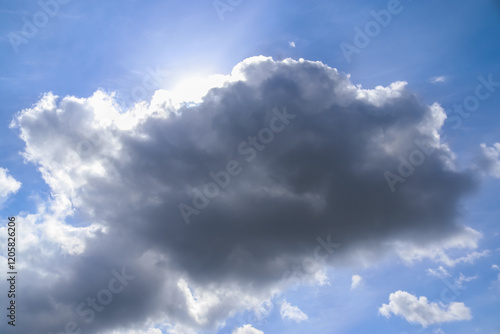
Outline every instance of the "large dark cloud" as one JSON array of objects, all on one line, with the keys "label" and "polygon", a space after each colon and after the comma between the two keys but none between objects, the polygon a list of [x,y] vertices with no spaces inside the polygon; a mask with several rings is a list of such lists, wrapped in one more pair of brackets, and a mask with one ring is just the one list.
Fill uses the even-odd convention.
[{"label": "large dark cloud", "polygon": [[[82,321],[71,312],[55,317],[58,308],[72,308],[107,285],[111,269],[126,266],[137,277],[107,310],[86,327],[92,332],[160,319],[194,328],[214,328],[237,308],[245,307],[244,295],[266,298],[271,288],[279,285],[284,273],[295,263],[313,254],[319,236],[342,244],[330,264],[360,248],[377,254],[389,241],[406,241],[425,244],[463,232],[463,227],[457,222],[459,201],[475,187],[471,174],[457,170],[453,165],[453,154],[439,140],[438,132],[445,116],[439,106],[426,106],[400,83],[367,91],[350,83],[348,77],[319,62],[285,60],[279,63],[262,57],[245,60],[234,69],[232,78],[222,87],[212,89],[198,105],[173,106],[158,92],[150,106],[139,106],[134,115],[112,112],[113,99],[100,92],[88,99],[66,98],[58,102],[49,94],[42,103],[17,115],[16,122],[26,143],[26,158],[40,166],[43,175],[56,194],[71,200],[79,221],[100,223],[104,230],[85,240],[85,250],[68,258],[54,268],[64,268],[65,275],[58,276],[48,285],[26,287],[38,301],[25,311],[38,319],[35,325],[45,331],[62,329],[61,324],[71,318]],[[425,161],[391,191],[385,175],[387,171],[397,175],[402,156],[405,160],[419,147],[416,142],[432,148],[432,153],[424,156]],[[213,181],[209,172],[225,171],[229,162],[236,171],[226,186],[204,207],[193,203],[193,198]],[[219,303],[208,295],[203,316],[194,316],[181,280],[210,292],[220,287]],[[240,294],[240,300],[229,293],[230,288]],[[252,149],[251,136],[259,140]]]}]

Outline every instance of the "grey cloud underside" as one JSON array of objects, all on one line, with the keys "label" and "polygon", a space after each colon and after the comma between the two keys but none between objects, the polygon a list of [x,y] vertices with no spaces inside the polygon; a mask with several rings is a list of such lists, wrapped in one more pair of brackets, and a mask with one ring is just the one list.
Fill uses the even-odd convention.
[{"label": "grey cloud underside", "polygon": [[[410,93],[373,112],[374,106],[356,100],[343,107],[335,104],[335,87],[343,84],[342,79],[328,76],[315,65],[299,64],[295,67],[283,65],[257,86],[239,82],[212,91],[198,107],[183,110],[181,116],[162,120],[150,119],[142,125],[140,131],[150,137],[144,141],[123,133],[120,141],[126,158],[113,161],[112,179],[89,183],[84,201],[97,210],[96,214],[126,236],[134,235],[144,240],[144,248],[152,247],[171,254],[176,264],[200,280],[236,276],[240,279],[265,280],[279,278],[288,264],[278,267],[272,262],[280,256],[299,255],[314,249],[316,237],[329,235],[345,247],[368,240],[385,240],[410,234],[421,238],[438,237],[456,228],[457,202],[472,186],[471,178],[465,174],[448,170],[441,161],[446,152],[436,152],[393,194],[389,189],[382,173],[398,165],[397,155],[388,155],[371,140],[378,135],[395,129],[408,138],[408,142],[399,142],[399,154],[406,155],[415,148],[414,139],[427,139],[414,128],[427,115],[428,107],[421,104]],[[192,204],[192,188],[203,189],[203,185],[210,181],[209,172],[223,170],[229,160],[238,160],[243,168],[241,175],[232,177],[229,186],[198,215],[192,215],[190,226],[184,223],[178,209],[178,203]],[[269,124],[273,108],[286,106],[288,113],[297,115],[251,163],[237,152],[238,144]],[[310,110],[320,104],[315,100],[309,100],[301,94],[305,86],[317,92],[317,97],[333,101],[319,110]],[[241,267],[227,258],[237,248],[249,253]],[[135,202],[117,200],[117,192],[126,191],[142,197]],[[148,205],[148,198],[159,197],[160,203]],[[279,196],[273,190],[280,190]]]},{"label": "grey cloud underside", "polygon": [[[115,158],[100,152],[98,147],[86,159],[99,159],[107,171],[107,177],[89,177],[79,193],[82,218],[90,211],[108,227],[108,232],[88,241],[85,252],[64,262],[71,272],[71,279],[54,282],[49,293],[57,302],[73,306],[98,291],[109,278],[109,269],[127,265],[137,278],[125,293],[116,297],[120,302],[106,310],[106,317],[97,318],[88,328],[113,328],[116,324],[137,323],[158,312],[164,312],[177,321],[189,323],[182,296],[164,286],[175,286],[177,277],[184,276],[202,286],[213,284],[234,283],[254,291],[277,282],[291,265],[312,254],[316,246],[316,238],[331,235],[331,240],[341,245],[332,261],[356,248],[368,248],[374,252],[382,251],[384,241],[409,240],[425,243],[460,231],[458,211],[460,200],[475,188],[475,180],[466,172],[450,170],[445,164],[451,153],[438,148],[395,192],[391,192],[384,177],[385,170],[395,171],[399,163],[398,155],[407,156],[415,147],[414,139],[432,141],[430,135],[418,129],[430,115],[430,109],[405,89],[400,97],[389,98],[379,107],[362,99],[356,99],[347,88],[349,82],[346,77],[319,63],[262,61],[245,67],[247,80],[230,83],[210,91],[201,104],[183,108],[166,118],[149,117],[132,132],[116,130],[110,135],[121,145]],[[177,206],[183,203],[192,206],[193,188],[201,189],[210,180],[209,173],[224,170],[229,160],[238,160],[243,170],[199,215],[191,215],[191,224],[186,225]],[[274,108],[280,109],[296,116],[250,163],[238,151],[238,145],[269,125]],[[151,268],[145,266],[137,258],[149,250],[166,255]],[[71,126],[85,132],[84,120]],[[58,125],[58,120],[45,120],[49,127]],[[40,306],[34,304],[28,313],[35,313]],[[36,124],[27,129],[36,136]],[[65,110],[83,115],[85,110]],[[392,151],[383,146],[393,145]]]}]

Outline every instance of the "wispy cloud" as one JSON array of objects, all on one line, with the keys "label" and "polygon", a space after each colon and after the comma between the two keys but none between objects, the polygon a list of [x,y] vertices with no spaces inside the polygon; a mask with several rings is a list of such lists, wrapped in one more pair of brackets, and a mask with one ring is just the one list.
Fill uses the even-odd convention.
[{"label": "wispy cloud", "polygon": [[351,281],[351,290],[353,290],[357,288],[361,283],[362,281],[362,277],[359,275],[353,275]]},{"label": "wispy cloud", "polygon": [[308,316],[303,312],[296,306],[293,306],[285,300],[282,305],[281,308],[280,312],[282,319],[287,320],[291,320],[296,322],[300,322],[308,320]]},{"label": "wispy cloud", "polygon": [[434,84],[441,83],[445,83],[447,80],[448,79],[444,76],[436,76],[438,77],[434,77],[430,79],[430,82]]},{"label": "wispy cloud", "polygon": [[427,272],[431,275],[440,278],[449,277],[450,275],[446,269],[442,266],[440,266],[436,269],[430,269],[432,268],[427,269]]}]

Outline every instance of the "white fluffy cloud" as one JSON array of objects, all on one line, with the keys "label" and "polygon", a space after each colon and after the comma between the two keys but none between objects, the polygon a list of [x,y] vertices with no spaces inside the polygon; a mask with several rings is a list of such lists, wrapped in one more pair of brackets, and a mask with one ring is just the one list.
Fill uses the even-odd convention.
[{"label": "white fluffy cloud", "polygon": [[296,322],[300,322],[308,320],[308,316],[297,307],[292,305],[285,300],[282,304],[281,307],[280,312],[282,319],[287,320],[291,320]]},{"label": "white fluffy cloud", "polygon": [[[98,91],[88,98],[60,97],[48,92],[34,106],[19,113],[12,123],[25,143],[24,158],[36,166],[51,190],[51,197],[41,201],[38,212],[20,216],[31,229],[26,233],[24,267],[34,271],[19,304],[39,306],[23,313],[37,321],[22,324],[21,332],[60,332],[66,322],[73,320],[90,332],[109,332],[123,328],[150,328],[149,323],[169,323],[171,334],[216,330],[239,311],[255,309],[288,286],[290,278],[304,282],[318,277],[321,268],[355,258],[363,252],[375,256],[396,249],[409,261],[432,256],[425,252],[426,246],[449,245],[438,254],[441,261],[450,263],[468,261],[447,258],[445,249],[477,247],[478,233],[457,223],[460,199],[475,188],[473,175],[453,168],[454,155],[440,139],[439,131],[446,116],[440,106],[424,104],[400,82],[368,89],[351,84],[348,76],[321,63],[288,59],[278,62],[266,57],[252,57],[236,65],[229,76],[217,76],[196,86],[198,96],[214,85],[203,98],[158,90],[150,102],[139,103],[129,110],[120,110],[114,95]],[[109,279],[110,270],[126,267],[137,277],[114,302],[88,325],[70,308],[98,291]],[[399,184],[397,194],[390,192],[383,171],[397,172],[400,159],[415,150],[416,142],[434,150],[415,173]],[[308,317],[299,309],[286,303],[281,307],[285,318],[302,322]],[[187,225],[179,208],[181,203],[191,206],[191,224]],[[297,276],[293,270],[297,263],[305,264],[304,274]],[[196,99],[198,103],[178,104],[180,98]],[[413,244],[412,251],[397,246]],[[242,170],[229,177],[229,171]]]},{"label": "white fluffy cloud", "polygon": [[351,281],[351,290],[353,290],[355,289],[361,284],[362,278],[360,275],[353,275]]},{"label": "white fluffy cloud", "polygon": [[425,296],[417,297],[407,292],[399,290],[389,295],[389,304],[384,304],[379,309],[380,314],[388,318],[393,314],[401,317],[410,323],[415,324],[419,324],[425,327],[435,324],[458,321],[471,320],[472,316],[469,308],[462,303],[457,302],[453,302],[447,305],[429,302]]},{"label": "white fluffy cloud", "polygon": [[252,325],[248,324],[236,329],[231,333],[234,334],[264,334],[264,332],[260,330],[254,328]]},{"label": "white fluffy cloud", "polygon": [[21,183],[13,178],[13,177],[9,175],[9,171],[8,170],[4,168],[0,168],[0,205],[12,194],[14,194],[20,189],[21,185]]},{"label": "white fluffy cloud", "polygon": [[432,84],[433,83],[435,84],[439,83],[443,83],[446,82],[446,77],[444,76],[438,76],[436,77],[435,77],[430,80]]},{"label": "white fluffy cloud", "polygon": [[[412,243],[411,241],[406,243],[399,242],[395,242],[393,246],[400,257],[408,264],[425,259],[430,259],[438,263],[451,267],[461,263],[466,263],[471,264],[477,259],[481,258],[490,254],[489,250],[477,251],[470,251],[478,248],[479,241],[482,237],[481,233],[471,228],[466,228],[459,233],[440,240],[440,242],[432,242],[425,245]],[[468,251],[464,255],[453,258],[448,254],[451,251],[457,252],[457,250]]]},{"label": "white fluffy cloud", "polygon": [[481,170],[486,174],[492,177],[496,178],[500,178],[500,143],[494,143],[493,146],[489,147],[485,144],[483,142],[480,146],[481,150],[481,154],[478,165],[480,170]]}]

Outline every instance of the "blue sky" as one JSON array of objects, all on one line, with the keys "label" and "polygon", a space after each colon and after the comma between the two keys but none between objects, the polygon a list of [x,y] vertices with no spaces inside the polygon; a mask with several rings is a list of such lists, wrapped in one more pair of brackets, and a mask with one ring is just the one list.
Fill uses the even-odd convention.
[{"label": "blue sky", "polygon": [[[31,161],[26,161],[21,154],[27,148],[27,141],[20,138],[21,125],[9,127],[14,118],[24,109],[30,108],[49,92],[60,97],[72,96],[86,100],[98,90],[115,95],[116,103],[129,107],[140,101],[150,101],[157,90],[173,90],[182,82],[215,74],[229,75],[234,66],[250,57],[263,55],[277,62],[289,58],[320,62],[350,76],[351,83],[370,90],[399,81],[408,82],[406,88],[427,105],[437,102],[448,116],[441,129],[441,140],[454,152],[458,170],[473,172],[478,189],[456,200],[461,213],[454,218],[458,223],[480,233],[463,236],[462,246],[445,248],[446,243],[460,242],[450,236],[430,246],[419,240],[430,253],[416,255],[412,262],[404,257],[413,251],[406,248],[400,252],[388,247],[372,256],[358,252],[333,260],[325,267],[328,284],[310,283],[294,288],[281,287],[270,299],[267,312],[258,320],[252,310],[229,315],[214,330],[205,332],[230,333],[247,324],[265,333],[476,333],[499,334],[500,276],[500,257],[497,202],[500,171],[498,161],[490,163],[487,169],[475,166],[484,154],[479,145],[491,147],[500,141],[500,87],[484,87],[484,81],[500,82],[500,22],[500,2],[491,0],[450,2],[422,0],[380,1],[355,0],[347,2],[341,1],[199,1],[182,2],[151,0],[94,1],[2,1],[0,8],[0,125],[0,168],[8,170],[5,183],[14,184],[9,176],[22,184],[0,195],[1,217],[16,216],[26,219],[31,214],[39,214],[37,225],[43,222],[42,202],[49,208],[59,193],[41,174],[37,167],[44,164],[43,152]],[[409,316],[397,315],[385,316],[379,311],[383,304],[389,304],[389,295],[401,291],[417,297],[424,296],[444,309],[452,302],[461,303],[470,310],[471,318],[423,325],[422,321],[412,324]],[[373,13],[387,12],[389,8],[398,8],[385,26],[378,25],[379,29],[358,52],[346,57],[340,45],[356,46],[357,27],[364,32],[375,20]],[[75,213],[60,219],[69,226],[87,226],[91,224],[83,206],[72,197]],[[165,319],[156,318],[142,333],[186,333]],[[286,301],[307,315],[306,321],[296,314],[287,319],[279,312]],[[453,106],[479,100],[477,107],[465,117],[457,114]],[[461,278],[462,284],[449,300],[443,300],[443,290]],[[43,20],[29,38],[24,32],[27,22],[31,25],[37,18]],[[448,262],[434,255],[440,244],[449,257]],[[488,97],[473,100],[479,84]],[[353,274],[363,278],[357,287],[351,288]],[[304,250],[304,256],[312,256],[315,245]],[[50,243],[50,234],[40,234],[40,238]],[[260,333],[252,328],[237,333]],[[13,330],[2,321],[1,329]],[[409,301],[399,294],[401,305]],[[470,260],[452,262],[470,256]],[[63,255],[64,247],[55,248]]]}]

